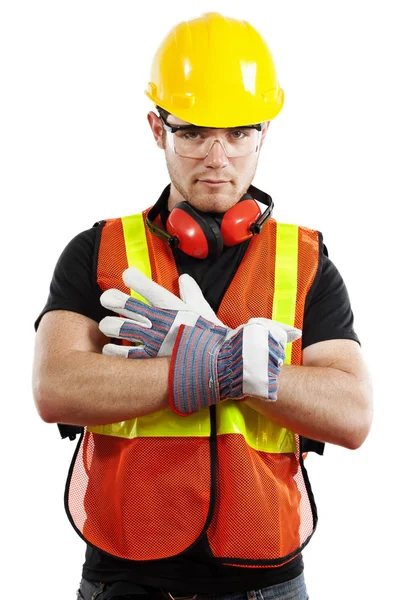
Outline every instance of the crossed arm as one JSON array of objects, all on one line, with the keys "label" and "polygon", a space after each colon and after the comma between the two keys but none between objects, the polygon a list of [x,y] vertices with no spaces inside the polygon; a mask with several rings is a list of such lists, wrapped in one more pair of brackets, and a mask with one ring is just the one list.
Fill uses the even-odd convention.
[{"label": "crossed arm", "polygon": [[[67,311],[52,311],[44,315],[37,332],[33,376],[33,389],[36,406],[41,417],[45,422],[84,425],[96,425],[123,421],[168,408],[168,377],[170,358],[159,358],[139,360],[102,356],[102,348],[109,340],[99,331],[97,323],[82,315]],[[275,422],[306,437],[354,449],[362,444],[370,429],[372,417],[372,396],[370,380],[358,344],[351,340],[332,340],[315,344],[304,349],[302,366],[283,366],[279,378],[278,402],[273,403],[254,398],[248,401],[249,405]]]}]

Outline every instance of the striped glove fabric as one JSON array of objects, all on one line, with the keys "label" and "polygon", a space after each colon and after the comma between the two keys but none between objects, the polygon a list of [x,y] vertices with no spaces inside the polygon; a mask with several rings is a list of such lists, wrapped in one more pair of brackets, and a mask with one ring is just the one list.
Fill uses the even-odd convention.
[{"label": "striped glove fabric", "polygon": [[269,401],[277,401],[278,378],[285,356],[285,346],[287,341],[299,338],[299,330],[261,318],[256,318],[234,330],[221,327],[205,328],[199,322],[195,327],[182,325],[179,330],[172,356],[169,380],[169,401],[171,409],[182,417],[227,399],[240,399],[247,396],[257,396]]}]

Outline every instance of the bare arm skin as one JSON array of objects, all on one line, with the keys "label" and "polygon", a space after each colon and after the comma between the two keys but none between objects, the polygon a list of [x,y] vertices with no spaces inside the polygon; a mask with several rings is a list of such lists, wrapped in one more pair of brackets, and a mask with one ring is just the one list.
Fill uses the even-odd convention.
[{"label": "bare arm skin", "polygon": [[[82,425],[99,425],[127,420],[168,408],[168,384],[169,358],[133,360],[101,355],[102,346],[109,341],[99,330],[97,323],[86,317],[69,311],[53,311],[44,315],[37,334],[33,378],[34,397],[39,414],[44,421]],[[272,403],[256,398],[246,401],[249,405],[275,422],[306,437],[350,448],[357,448],[364,442],[370,428],[372,417],[371,385],[358,344],[351,340],[331,340],[308,346],[303,353],[303,367],[283,365],[279,379],[278,402]]]},{"label": "bare arm skin", "polygon": [[168,375],[170,359],[164,358],[133,360],[117,357],[102,356],[101,352],[104,345],[110,340],[101,333],[96,322],[82,315],[68,311],[52,311],[44,315],[37,332],[33,373],[33,389],[36,406],[42,419],[47,422],[55,422],[76,425],[99,425],[127,420],[168,408]]},{"label": "bare arm skin", "polygon": [[303,349],[303,366],[286,365],[282,367],[278,382],[278,401],[274,404],[254,398],[246,402],[259,412],[284,427],[306,437],[320,441],[333,443],[351,449],[356,449],[364,442],[371,426],[372,416],[372,394],[370,378],[363,360],[360,348],[357,342],[343,339],[320,342]]}]

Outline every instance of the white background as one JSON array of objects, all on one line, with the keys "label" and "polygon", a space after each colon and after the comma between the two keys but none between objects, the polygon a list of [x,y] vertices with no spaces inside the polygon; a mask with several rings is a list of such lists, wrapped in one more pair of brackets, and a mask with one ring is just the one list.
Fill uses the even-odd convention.
[{"label": "white background", "polygon": [[286,98],[285,108],[271,126],[254,183],[273,196],[277,220],[302,224],[322,231],[331,257],[345,278],[355,315],[355,325],[373,376],[375,392],[375,419],[369,438],[357,452],[328,445],[325,457],[309,456],[307,462],[321,518],[314,539],[304,553],[307,583],[311,600],[363,600],[400,597],[397,581],[399,550],[399,498],[397,494],[399,395],[395,363],[398,322],[397,206],[399,199],[399,49],[396,1],[222,1],[195,3],[173,0],[159,4],[128,1],[16,1],[0,4],[0,150],[2,225],[1,245],[2,311],[2,460],[1,479],[2,563],[8,562],[0,582],[2,598],[73,599],[84,558],[84,544],[72,529],[63,510],[63,488],[75,443],[59,440],[57,428],[40,421],[33,404],[30,381],[34,339],[33,322],[45,303],[51,275],[60,252],[72,237],[99,219],[135,213],[155,202],[168,180],[162,152],[155,147],[145,116],[151,105],[144,94],[153,55],[161,39],[174,24],[212,10],[249,21],[259,29],[272,49]]}]

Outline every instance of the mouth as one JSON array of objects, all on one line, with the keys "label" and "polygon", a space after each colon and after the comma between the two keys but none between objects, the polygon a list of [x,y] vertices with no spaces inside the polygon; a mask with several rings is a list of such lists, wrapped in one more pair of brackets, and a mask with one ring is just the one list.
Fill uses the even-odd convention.
[{"label": "mouth", "polygon": [[229,181],[225,180],[211,180],[207,179],[209,180],[197,180],[199,183],[207,185],[216,187],[225,185],[229,183]]}]

